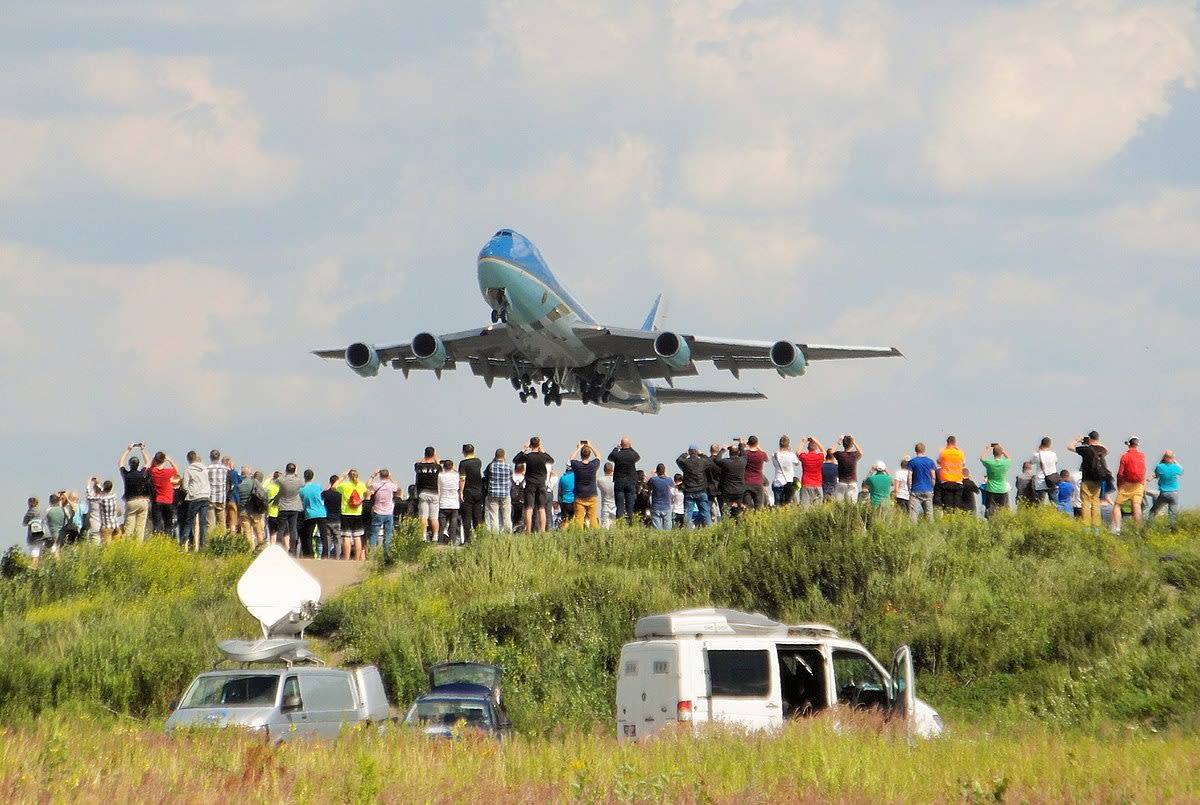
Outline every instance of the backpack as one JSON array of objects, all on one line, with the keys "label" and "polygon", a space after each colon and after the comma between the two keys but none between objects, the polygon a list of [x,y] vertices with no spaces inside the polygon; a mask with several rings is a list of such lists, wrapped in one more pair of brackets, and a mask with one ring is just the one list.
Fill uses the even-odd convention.
[{"label": "backpack", "polygon": [[361,506],[363,502],[363,498],[358,489],[356,488],[352,490],[352,492],[347,501],[348,506],[352,508],[357,508]]}]

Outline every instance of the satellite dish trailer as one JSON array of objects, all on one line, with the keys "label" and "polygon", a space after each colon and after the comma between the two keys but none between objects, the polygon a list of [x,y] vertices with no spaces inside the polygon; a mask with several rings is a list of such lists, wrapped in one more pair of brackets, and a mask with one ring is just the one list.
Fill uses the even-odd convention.
[{"label": "satellite dish trailer", "polygon": [[715,722],[756,730],[781,726],[786,720],[816,713],[838,705],[877,709],[892,717],[903,718],[909,730],[925,738],[942,733],[942,720],[933,708],[915,697],[910,649],[906,645],[895,652],[890,673],[862,644],[841,638],[833,627],[819,624],[785,625],[758,614],[706,607],[643,617],[635,624],[635,639],[622,647],[616,688],[617,734],[620,739],[642,739],[664,728]]},{"label": "satellite dish trailer", "polygon": [[225,662],[236,663],[238,668],[217,669],[197,675],[167,718],[166,731],[193,726],[232,726],[260,730],[275,740],[304,735],[336,736],[346,724],[383,721],[392,715],[379,671],[372,664],[351,669],[326,668],[310,649],[302,634],[318,612],[321,585],[278,545],[267,546],[247,569],[237,584],[238,599],[262,625],[262,639],[230,639],[217,644]]}]

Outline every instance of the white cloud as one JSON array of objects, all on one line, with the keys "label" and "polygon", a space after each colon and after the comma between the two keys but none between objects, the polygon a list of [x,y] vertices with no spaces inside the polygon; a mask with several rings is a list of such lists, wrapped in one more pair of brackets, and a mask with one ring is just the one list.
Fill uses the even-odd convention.
[{"label": "white cloud", "polygon": [[181,58],[147,59],[124,52],[75,54],[61,59],[69,75],[62,105],[82,107],[53,117],[10,119],[0,129],[11,136],[16,147],[0,153],[0,194],[14,199],[61,190],[79,190],[99,181],[118,193],[135,197],[166,200],[217,200],[227,203],[254,203],[290,194],[300,172],[296,158],[267,150],[262,146],[262,124],[240,90],[214,86],[211,66],[206,60]]},{"label": "white cloud", "polygon": [[1057,187],[1072,182],[1120,152],[1148,118],[1169,114],[1171,90],[1177,85],[1193,87],[1200,68],[1200,21],[1193,3],[1132,4],[1107,0],[1049,0],[1038,5],[990,8],[971,24],[949,33],[950,54],[941,66],[949,78],[933,110],[934,127],[925,144],[925,155],[938,187],[951,192],[985,192],[1011,188]]},{"label": "white cloud", "polygon": [[1097,217],[1090,227],[1104,238],[1127,248],[1138,254],[1177,260],[1200,261],[1200,190],[1189,188],[1163,188],[1149,201],[1124,204]]}]

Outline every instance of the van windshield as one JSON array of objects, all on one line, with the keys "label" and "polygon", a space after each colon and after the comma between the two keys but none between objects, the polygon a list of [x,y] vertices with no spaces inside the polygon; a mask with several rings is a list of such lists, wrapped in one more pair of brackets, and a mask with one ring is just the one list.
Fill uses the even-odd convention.
[{"label": "van windshield", "polygon": [[246,674],[242,675],[202,675],[193,683],[180,705],[180,709],[214,707],[252,707],[273,706],[276,701],[276,693],[280,677],[276,674]]},{"label": "van windshield", "polygon": [[482,701],[475,701],[440,699],[424,699],[414,704],[405,717],[405,723],[409,724],[453,726],[461,720],[472,726],[490,726],[490,720],[486,703]]}]

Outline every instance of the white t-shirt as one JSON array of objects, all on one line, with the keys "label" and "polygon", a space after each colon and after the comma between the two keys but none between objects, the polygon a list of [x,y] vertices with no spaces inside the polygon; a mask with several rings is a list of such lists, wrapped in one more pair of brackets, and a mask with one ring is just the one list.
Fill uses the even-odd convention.
[{"label": "white t-shirt", "polygon": [[684,495],[681,489],[678,485],[673,485],[670,491],[671,509],[673,514],[683,515],[684,511]]},{"label": "white t-shirt", "polygon": [[1057,477],[1059,472],[1057,465],[1057,456],[1055,452],[1050,450],[1038,450],[1032,458],[1035,480],[1035,489],[1040,490],[1046,489],[1044,478],[1047,474],[1052,477]]},{"label": "white t-shirt", "polygon": [[772,486],[781,487],[794,482],[795,478],[795,467],[800,463],[796,452],[779,450],[772,457],[772,462],[775,469],[775,475]]},{"label": "white t-shirt", "polygon": [[453,470],[442,470],[438,475],[439,508],[448,509],[460,509],[459,488],[460,476],[458,472]]},{"label": "white t-shirt", "polygon": [[897,470],[893,477],[894,482],[893,487],[895,491],[895,498],[899,500],[906,500],[910,499],[910,486],[911,470],[901,468]]}]

